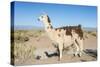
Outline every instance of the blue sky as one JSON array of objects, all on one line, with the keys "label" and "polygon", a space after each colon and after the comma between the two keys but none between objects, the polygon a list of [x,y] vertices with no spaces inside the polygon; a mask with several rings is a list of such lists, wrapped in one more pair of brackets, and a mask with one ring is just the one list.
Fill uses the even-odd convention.
[{"label": "blue sky", "polygon": [[97,7],[95,6],[86,6],[74,5],[62,4],[58,5],[60,4],[55,4],[41,3],[37,3],[31,2],[33,3],[27,2],[15,2],[15,13],[14,11],[15,15],[14,13],[15,26],[19,26],[23,25],[24,26],[43,27],[43,24],[37,20],[38,17],[43,14],[43,12],[47,13],[49,16],[51,20],[53,27],[59,27],[69,25],[76,25],[80,24],[84,27],[97,27]]}]

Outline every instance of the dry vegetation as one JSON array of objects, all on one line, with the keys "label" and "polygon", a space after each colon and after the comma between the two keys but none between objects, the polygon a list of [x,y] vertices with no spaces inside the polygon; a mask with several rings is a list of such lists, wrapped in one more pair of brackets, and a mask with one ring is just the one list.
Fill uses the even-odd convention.
[{"label": "dry vegetation", "polygon": [[87,37],[91,36],[97,37],[97,31],[84,31],[84,38],[89,38]]},{"label": "dry vegetation", "polygon": [[34,57],[34,51],[36,48],[35,49],[34,45],[27,44],[27,43],[30,39],[31,38],[33,37],[36,38],[40,36],[42,36],[40,35],[44,32],[40,30],[36,31],[37,30],[16,30],[16,32],[15,30],[13,34],[12,32],[12,37],[14,37],[14,42],[12,42],[11,47],[11,51],[12,49],[11,53],[13,57],[11,57],[11,59],[13,62],[13,63],[17,64],[15,63],[20,63],[20,64],[25,62],[25,61],[29,59],[33,59]]},{"label": "dry vegetation", "polygon": [[14,32],[14,41],[18,43],[19,42],[20,43],[24,42],[23,43],[27,41],[29,41],[30,37],[36,37],[34,38],[41,36],[41,34],[44,32],[40,30],[17,30],[15,31]]}]

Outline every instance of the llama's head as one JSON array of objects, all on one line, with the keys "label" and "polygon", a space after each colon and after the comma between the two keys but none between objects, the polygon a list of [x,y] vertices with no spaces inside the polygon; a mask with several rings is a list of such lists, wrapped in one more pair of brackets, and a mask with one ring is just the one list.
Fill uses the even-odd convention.
[{"label": "llama's head", "polygon": [[48,23],[49,22],[50,23],[51,22],[49,16],[45,14],[43,15],[42,15],[37,19],[40,21],[44,23]]}]

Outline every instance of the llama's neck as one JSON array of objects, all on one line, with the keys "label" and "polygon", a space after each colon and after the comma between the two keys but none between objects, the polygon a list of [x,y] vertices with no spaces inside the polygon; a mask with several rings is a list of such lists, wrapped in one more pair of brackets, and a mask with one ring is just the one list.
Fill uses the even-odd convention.
[{"label": "llama's neck", "polygon": [[46,32],[47,31],[54,29],[53,28],[52,24],[50,23],[52,22],[47,22],[45,23],[44,24]]}]

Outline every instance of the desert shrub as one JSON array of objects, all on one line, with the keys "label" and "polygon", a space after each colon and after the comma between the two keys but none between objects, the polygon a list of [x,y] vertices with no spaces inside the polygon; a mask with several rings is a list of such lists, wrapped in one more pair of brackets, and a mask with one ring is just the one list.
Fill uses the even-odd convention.
[{"label": "desert shrub", "polygon": [[35,58],[34,57],[34,53],[35,47],[34,46],[22,43],[15,43],[11,46],[14,46],[13,49],[14,47],[14,50],[12,54],[13,54],[14,58],[11,58],[15,60],[13,61],[16,63],[23,63],[27,60]]},{"label": "desert shrub", "polygon": [[96,37],[98,35],[96,33],[98,32],[92,31],[88,31],[88,35],[89,34]]},{"label": "desert shrub", "polygon": [[12,55],[11,59],[14,63],[18,63],[19,64],[23,63],[27,60],[31,60],[32,59],[33,61],[34,57],[34,52],[36,48],[31,44],[25,43],[30,40],[31,37],[37,37],[42,36],[40,35],[44,32],[40,30],[15,30],[15,31],[11,33],[11,37],[14,37],[14,42],[12,39],[11,42],[12,40],[11,44],[12,42],[11,47],[11,57]]},{"label": "desert shrub", "polygon": [[33,37],[38,37],[42,35],[43,31],[39,30],[33,32]]},{"label": "desert shrub", "polygon": [[12,33],[12,38],[14,36],[14,41],[20,43],[21,41],[21,43],[29,41],[30,37],[35,37],[36,38],[41,36],[43,32],[44,31],[38,30],[16,30],[15,32],[14,30],[14,35]]},{"label": "desert shrub", "polygon": [[95,31],[85,31],[85,34],[95,36],[96,37],[97,36],[97,32]]},{"label": "desert shrub", "polygon": [[93,32],[90,34],[96,37],[97,36],[96,32]]},{"label": "desert shrub", "polygon": [[27,34],[28,31],[22,30],[16,30],[18,31],[14,31],[14,41],[20,43],[21,43],[25,42],[29,40],[29,38]]}]

